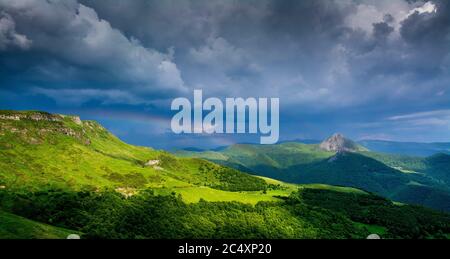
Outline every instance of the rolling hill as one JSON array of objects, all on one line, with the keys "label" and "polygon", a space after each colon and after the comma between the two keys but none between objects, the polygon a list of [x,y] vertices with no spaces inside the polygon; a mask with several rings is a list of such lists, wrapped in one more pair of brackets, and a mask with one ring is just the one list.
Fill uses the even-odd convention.
[{"label": "rolling hill", "polygon": [[49,225],[36,222],[10,213],[4,212],[0,210],[0,237],[8,239],[65,239],[71,234],[77,234],[77,232],[55,227]]},{"label": "rolling hill", "polygon": [[400,142],[377,140],[362,140],[357,143],[361,145],[366,147],[370,150],[376,152],[387,153],[391,154],[404,155],[424,157],[431,156],[437,153],[443,153],[450,154],[450,143],[428,143],[406,142]]},{"label": "rolling hill", "polygon": [[[267,184],[261,179],[221,166],[199,159],[179,158],[163,151],[159,151],[144,147],[131,146],[121,141],[95,122],[89,121],[82,122],[78,117],[65,116],[36,112],[12,113],[3,111],[0,115],[0,185],[2,189],[13,190],[69,189],[74,190],[98,190],[102,188],[112,188],[122,192],[131,194],[141,188],[152,188],[158,192],[170,192],[196,189],[195,193],[218,193],[225,197],[224,191],[261,191],[267,188]],[[207,199],[209,195],[203,196],[189,195],[190,199],[197,200],[201,197]],[[261,200],[274,200],[269,194],[265,197],[261,195]],[[249,199],[254,200],[250,193]]]},{"label": "rolling hill", "polygon": [[[0,205],[2,221],[0,225],[0,238],[57,238],[67,235],[66,228],[83,234],[83,238],[249,238],[364,238],[371,233],[377,233],[386,238],[446,238],[450,230],[450,215],[415,206],[397,204],[389,200],[354,188],[315,184],[301,185],[284,183],[273,179],[257,176],[198,158],[176,156],[163,151],[129,145],[120,140],[94,121],[82,121],[78,117],[31,111],[0,111]],[[282,146],[283,154],[277,154],[278,146],[240,146],[227,148],[220,152],[207,152],[208,159],[249,171],[259,167],[274,169],[266,175],[280,173],[279,169],[294,167],[301,163],[308,165],[332,158],[335,153],[321,150],[317,145],[306,145],[287,143]],[[383,174],[396,174],[391,168]],[[329,200],[325,205],[319,202],[325,198]],[[306,155],[298,159],[299,150]],[[258,160],[252,160],[256,154]]]},{"label": "rolling hill", "polygon": [[418,204],[441,210],[450,211],[450,194],[448,178],[450,162],[447,155],[443,154],[425,158],[386,154],[371,152],[340,135],[336,135],[319,144],[284,143],[270,146],[248,145],[234,145],[218,152],[209,151],[201,152],[194,152],[180,151],[176,153],[182,156],[204,158],[214,162],[249,172],[253,174],[266,176],[288,182],[302,184],[319,183],[359,188],[397,201]]}]

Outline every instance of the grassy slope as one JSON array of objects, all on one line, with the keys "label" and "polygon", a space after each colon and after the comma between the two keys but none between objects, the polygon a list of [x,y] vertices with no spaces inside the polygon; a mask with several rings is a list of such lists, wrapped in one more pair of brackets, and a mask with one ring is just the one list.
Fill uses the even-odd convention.
[{"label": "grassy slope", "polygon": [[[16,112],[0,111],[0,115],[17,114],[26,117],[18,121],[0,118],[0,188],[13,191],[52,189],[57,188],[75,190],[96,190],[104,188],[112,188],[129,193],[149,187],[162,194],[179,193],[188,202],[195,202],[201,199],[209,201],[237,201],[245,203],[255,204],[260,201],[277,201],[279,196],[285,197],[298,188],[297,185],[287,184],[267,178],[256,178],[198,159],[177,157],[162,151],[129,145],[121,141],[95,122],[87,121],[77,124],[74,117],[63,117],[37,112]],[[296,150],[304,150],[312,155],[303,159],[305,163],[330,156],[329,152],[310,153],[318,148],[314,146],[286,142],[282,147],[286,153],[279,154],[290,161],[287,165],[295,163]],[[237,180],[258,181],[264,190],[251,191],[238,189],[234,192],[226,189],[227,184],[233,179]],[[245,160],[245,153],[250,155],[256,150],[260,156],[271,151],[263,149],[259,150],[256,146],[247,151],[245,146],[236,146],[241,151],[226,150],[226,153]],[[61,121],[33,120],[27,117],[36,114]],[[142,166],[149,160],[160,160],[159,168]],[[68,136],[60,132],[70,128],[76,136]],[[237,176],[232,179],[220,177],[231,173]],[[277,187],[273,188],[265,187],[266,183]]]},{"label": "grassy slope", "polygon": [[320,161],[328,158],[334,155],[334,153],[320,150],[318,145],[310,145],[298,143],[284,143],[277,145],[253,145],[241,144],[233,145],[219,152],[211,151],[200,152],[188,151],[179,151],[175,154],[185,157],[196,157],[210,160],[221,164],[230,166],[254,173],[260,175],[275,178],[280,178],[280,172],[287,168],[297,165],[304,165]]},{"label": "grassy slope", "polygon": [[[23,119],[19,121],[11,120],[0,120],[0,188],[19,191],[20,189],[37,190],[58,188],[76,190],[94,190],[104,188],[111,188],[130,193],[149,187],[161,193],[169,193],[173,192],[182,194],[186,201],[192,202],[201,199],[215,201],[227,201],[234,200],[254,204],[260,201],[272,201],[276,200],[269,190],[265,195],[260,192],[267,187],[263,180],[198,159],[184,158],[179,158],[162,151],[158,151],[148,148],[129,145],[121,141],[94,122],[85,122],[81,125],[75,123],[73,117],[66,117],[60,121],[36,121],[28,119]],[[241,182],[254,183],[253,190],[246,190],[244,186],[239,186]],[[147,167],[143,165],[150,160],[158,160],[160,165]],[[60,132],[69,129],[73,130],[77,136],[68,136]],[[285,191],[284,195],[289,195],[289,191]],[[230,191],[246,191],[240,193]]]},{"label": "grassy slope", "polygon": [[442,154],[427,158],[422,158],[374,153],[370,152],[350,153],[329,159],[336,154],[329,152],[324,152],[315,145],[308,145],[296,143],[286,143],[277,145],[266,146],[248,145],[233,145],[219,152],[194,152],[182,151],[177,154],[189,157],[200,157],[237,168],[245,168],[252,173],[295,183],[323,183],[333,185],[349,186],[362,189],[382,195],[395,200],[428,206],[434,208],[450,211],[450,199],[448,166],[450,165],[450,156]]},{"label": "grassy slope", "polygon": [[[95,122],[80,122],[74,117],[64,117],[36,112],[0,112],[0,192],[15,197],[22,192],[26,195],[30,192],[60,189],[64,192],[90,191],[94,194],[103,189],[113,189],[124,194],[136,194],[140,190],[151,188],[157,194],[181,194],[183,201],[193,205],[187,209],[193,225],[221,227],[225,218],[228,226],[238,224],[240,220],[252,225],[248,228],[259,227],[258,219],[262,225],[269,224],[275,230],[267,237],[276,237],[280,233],[284,233],[279,237],[326,237],[333,224],[328,224],[329,220],[320,220],[323,218],[339,216],[341,224],[351,224],[340,231],[336,236],[349,236],[345,229],[353,229],[353,223],[349,219],[330,212],[312,208],[305,210],[302,205],[294,202],[292,208],[288,206],[270,205],[264,209],[239,207],[228,216],[220,217],[214,213],[227,214],[227,206],[236,206],[231,203],[221,205],[196,203],[201,200],[220,202],[235,201],[254,205],[262,201],[276,201],[280,204],[298,190],[328,191],[351,195],[366,195],[366,193],[352,188],[323,185],[294,185],[267,178],[253,176],[199,159],[177,157],[162,151],[128,145],[116,138]],[[226,150],[220,155],[213,153],[216,160],[231,156],[236,164],[251,160],[256,150],[258,157],[269,167],[281,169],[303,163],[307,164],[329,158],[333,153],[319,151],[316,146],[291,143],[282,144],[283,152],[271,157],[266,155],[273,153],[272,146],[267,146],[260,150],[255,146],[237,146],[238,151]],[[40,213],[27,212],[26,206],[18,210],[27,213],[44,222],[59,215],[59,209],[54,207],[56,215],[49,214],[47,218]],[[41,235],[31,236],[18,233],[16,237],[34,238],[46,238],[46,230],[42,228]],[[2,229],[21,229],[20,222],[16,225],[13,220]],[[148,160],[158,160],[158,166],[144,166]],[[38,206],[52,206],[44,200],[37,199],[44,204]],[[315,227],[311,233],[304,224]],[[60,222],[59,226],[72,226],[66,222]],[[20,116],[19,121],[5,116]],[[299,158],[297,151],[301,151],[306,155]],[[232,218],[239,214],[249,218]],[[125,205],[134,201],[119,201]],[[321,200],[321,192],[314,199]],[[365,228],[378,226],[370,223]],[[10,206],[20,206],[21,201]],[[217,231],[212,228],[208,235]],[[96,208],[90,213],[99,213]],[[98,216],[99,220],[104,221],[103,216]],[[280,228],[280,232],[275,231],[276,226]],[[29,198],[23,195],[24,202]],[[7,232],[0,235],[8,237]],[[251,168],[259,164],[250,164]],[[234,229],[230,229],[232,237]],[[15,198],[10,203],[17,202]],[[98,218],[93,216],[94,222]]]},{"label": "grassy slope", "polygon": [[0,210],[0,237],[4,239],[65,239],[70,234],[78,233],[77,232],[55,227],[45,224],[35,222]]}]

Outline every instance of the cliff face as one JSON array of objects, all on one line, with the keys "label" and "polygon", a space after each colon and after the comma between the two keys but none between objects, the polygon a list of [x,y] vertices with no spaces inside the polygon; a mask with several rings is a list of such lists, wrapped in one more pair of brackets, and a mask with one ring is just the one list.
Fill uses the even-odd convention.
[{"label": "cliff face", "polygon": [[89,134],[96,133],[96,123],[89,121],[83,121],[77,116],[70,116],[33,111],[0,111],[0,136],[9,136],[29,144],[40,144],[47,142],[57,134],[68,136],[74,138],[82,143],[86,145],[90,144]]}]

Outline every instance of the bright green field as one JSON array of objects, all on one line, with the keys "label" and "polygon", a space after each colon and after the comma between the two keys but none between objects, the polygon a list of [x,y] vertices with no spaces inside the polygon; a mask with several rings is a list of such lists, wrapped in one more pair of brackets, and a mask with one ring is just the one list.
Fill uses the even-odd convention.
[{"label": "bright green field", "polygon": [[[103,189],[113,189],[126,195],[133,195],[142,189],[151,188],[162,194],[178,193],[187,202],[196,202],[202,199],[209,201],[238,201],[244,203],[255,204],[260,201],[279,201],[274,196],[287,196],[298,188],[293,185],[289,185],[273,180],[256,177],[197,158],[180,158],[166,152],[144,147],[139,147],[126,144],[111,134],[96,122],[88,121],[76,123],[75,117],[53,115],[36,112],[26,112],[18,113],[10,112],[26,117],[20,120],[0,120],[0,188],[9,191],[57,189],[84,190],[97,191]],[[48,120],[35,121],[29,118],[29,114],[43,116]],[[149,161],[158,161],[155,165],[144,165]],[[3,110],[0,115],[11,113]],[[70,131],[71,135],[63,134]]]},{"label": "bright green field", "polygon": [[[237,165],[266,169],[273,168],[277,174],[294,165],[311,163],[329,158],[333,153],[320,151],[317,146],[289,143],[273,146],[236,145],[220,153],[208,153],[210,160],[223,160],[222,165],[196,157],[182,157],[149,148],[129,145],[114,136],[96,122],[82,121],[75,117],[56,115],[40,112],[22,112],[0,111],[0,238],[65,238],[72,233],[83,233],[83,238],[115,238],[119,239],[152,238],[331,238],[364,238],[371,232],[390,238],[441,238],[450,232],[448,215],[406,205],[398,206],[390,201],[354,188],[317,184],[291,184],[265,177],[245,173]],[[329,176],[328,171],[324,171],[324,175]]]}]

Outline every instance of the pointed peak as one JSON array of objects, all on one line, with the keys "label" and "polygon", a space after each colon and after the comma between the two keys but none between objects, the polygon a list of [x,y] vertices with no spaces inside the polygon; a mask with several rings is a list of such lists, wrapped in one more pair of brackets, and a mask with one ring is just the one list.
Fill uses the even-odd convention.
[{"label": "pointed peak", "polygon": [[329,136],[329,139],[345,139],[345,136],[343,134],[339,133],[337,133],[333,134],[330,138]]},{"label": "pointed peak", "polygon": [[351,140],[346,138],[343,134],[339,133],[335,133],[330,137],[325,140],[320,144],[320,148],[327,151],[340,152],[349,152],[366,151],[366,149]]}]

